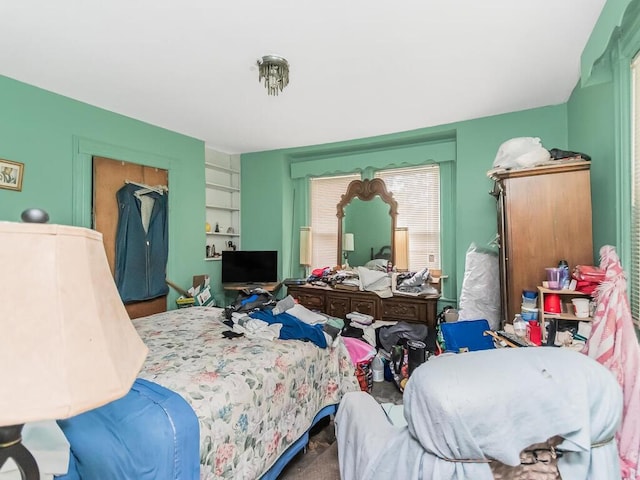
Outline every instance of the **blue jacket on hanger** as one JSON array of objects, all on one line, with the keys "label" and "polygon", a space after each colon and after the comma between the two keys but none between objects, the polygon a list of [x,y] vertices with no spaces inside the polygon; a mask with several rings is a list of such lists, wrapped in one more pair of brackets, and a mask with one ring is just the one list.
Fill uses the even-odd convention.
[{"label": "blue jacket on hanger", "polygon": [[128,303],[156,298],[167,294],[169,289],[166,283],[166,267],[168,255],[168,193],[162,194],[152,191],[136,196],[136,192],[142,190],[140,186],[133,184],[126,184],[116,194],[119,207],[119,214],[116,237],[115,281],[123,303]]}]

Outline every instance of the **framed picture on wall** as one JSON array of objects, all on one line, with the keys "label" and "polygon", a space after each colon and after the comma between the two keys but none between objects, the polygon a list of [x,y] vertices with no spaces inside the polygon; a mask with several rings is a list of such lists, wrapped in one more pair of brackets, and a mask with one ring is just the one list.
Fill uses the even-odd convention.
[{"label": "framed picture on wall", "polygon": [[21,191],[24,171],[24,164],[7,160],[0,159],[0,188]]}]

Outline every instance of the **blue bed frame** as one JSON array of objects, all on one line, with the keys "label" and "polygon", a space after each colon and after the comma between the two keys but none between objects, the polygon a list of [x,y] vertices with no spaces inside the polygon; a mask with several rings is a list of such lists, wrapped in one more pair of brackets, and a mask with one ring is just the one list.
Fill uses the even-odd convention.
[{"label": "blue bed frame", "polygon": [[334,404],[325,407],[315,416],[309,429],[283,453],[274,464],[261,478],[261,480],[276,480],[279,475],[289,462],[308,444],[309,438],[309,431],[322,419],[336,413],[338,405]]}]

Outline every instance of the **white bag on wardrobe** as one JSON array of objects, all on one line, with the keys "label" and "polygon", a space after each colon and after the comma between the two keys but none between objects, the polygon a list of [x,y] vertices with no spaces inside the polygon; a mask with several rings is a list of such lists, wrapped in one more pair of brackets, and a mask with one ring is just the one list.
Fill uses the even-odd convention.
[{"label": "white bag on wardrobe", "polygon": [[502,143],[499,148],[493,164],[493,168],[523,168],[532,167],[549,161],[551,158],[549,151],[542,146],[540,138],[534,137],[516,137]]}]

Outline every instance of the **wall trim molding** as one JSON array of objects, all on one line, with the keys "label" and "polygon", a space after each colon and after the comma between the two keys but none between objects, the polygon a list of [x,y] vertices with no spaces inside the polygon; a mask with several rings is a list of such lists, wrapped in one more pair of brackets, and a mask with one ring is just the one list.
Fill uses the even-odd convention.
[{"label": "wall trim molding", "polygon": [[378,170],[422,165],[430,163],[455,162],[456,158],[456,138],[436,142],[416,143],[395,146],[394,148],[385,147],[378,149],[355,150],[348,153],[337,153],[333,155],[324,154],[319,158],[294,161],[291,156],[291,178],[297,178],[323,176],[361,172],[366,169]]},{"label": "wall trim molding", "polygon": [[[168,171],[169,189],[174,182],[177,172],[175,168],[176,162],[173,158],[148,152],[140,151],[126,147],[77,136],[73,136],[72,179],[72,225],[92,228],[92,212],[92,156],[98,156],[160,168]],[[167,263],[167,271],[169,276],[175,271],[180,259],[176,248],[170,248]],[[179,211],[177,203],[178,197],[175,195],[169,195],[169,212]],[[174,241],[170,232],[169,245]],[[171,291],[167,298],[173,298]]]},{"label": "wall trim molding", "polygon": [[[122,146],[107,143],[92,139],[73,135],[72,176],[72,224],[88,228],[92,227],[92,156],[98,156],[165,169],[169,172],[169,183],[171,183],[172,167],[175,163],[175,159],[165,156],[137,150]],[[171,207],[173,197],[169,196],[169,202]]]}]

